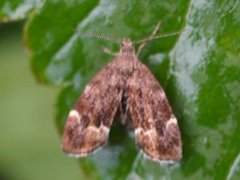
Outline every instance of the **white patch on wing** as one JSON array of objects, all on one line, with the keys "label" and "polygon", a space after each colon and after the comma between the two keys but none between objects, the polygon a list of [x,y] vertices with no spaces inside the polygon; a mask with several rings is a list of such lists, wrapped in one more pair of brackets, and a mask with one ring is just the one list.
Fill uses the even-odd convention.
[{"label": "white patch on wing", "polygon": [[76,119],[79,123],[81,116],[77,110],[74,109],[70,111],[69,116],[70,117]]},{"label": "white patch on wing", "polygon": [[98,132],[102,129],[104,131],[108,134],[110,129],[106,126],[102,124],[101,125],[100,127],[93,126],[89,126],[88,129],[94,131]]},{"label": "white patch on wing", "polygon": [[175,116],[173,115],[172,114],[170,118],[166,123],[166,128],[167,128],[172,124],[177,124],[177,120]]},{"label": "white patch on wing", "polygon": [[152,144],[155,144],[155,139],[157,136],[157,132],[155,128],[152,128],[146,131],[145,132],[142,128],[139,128],[135,129],[135,135],[139,137],[139,136],[143,135],[141,136],[148,136],[150,141],[151,141]]},{"label": "white patch on wing", "polygon": [[141,134],[141,132],[145,135],[150,136],[157,135],[157,133],[155,129],[153,128],[149,129],[151,130],[143,131],[143,129],[141,128],[137,128],[136,127],[135,132],[136,135]]},{"label": "white patch on wing", "polygon": [[105,132],[109,133],[110,129],[106,126],[102,124],[101,124],[100,128],[102,128]]},{"label": "white patch on wing", "polygon": [[160,97],[163,99],[164,98],[166,98],[166,96],[164,92],[165,91],[161,91],[160,93]]},{"label": "white patch on wing", "polygon": [[144,132],[144,136],[145,135],[151,136],[150,137],[158,135],[157,134],[156,130],[157,129],[153,128],[149,130]]},{"label": "white patch on wing", "polygon": [[140,133],[142,130],[142,128],[136,128],[135,131],[135,135],[141,134]]},{"label": "white patch on wing", "polygon": [[89,93],[87,92],[91,89],[90,85],[87,85],[85,88],[84,93]]}]

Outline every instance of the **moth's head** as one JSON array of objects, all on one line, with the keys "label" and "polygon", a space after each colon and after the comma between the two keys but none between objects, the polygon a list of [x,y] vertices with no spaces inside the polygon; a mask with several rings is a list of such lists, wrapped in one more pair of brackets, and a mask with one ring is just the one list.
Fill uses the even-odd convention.
[{"label": "moth's head", "polygon": [[134,51],[134,45],[132,41],[128,39],[124,39],[121,43],[121,52],[123,53],[127,53],[127,54],[135,52]]}]

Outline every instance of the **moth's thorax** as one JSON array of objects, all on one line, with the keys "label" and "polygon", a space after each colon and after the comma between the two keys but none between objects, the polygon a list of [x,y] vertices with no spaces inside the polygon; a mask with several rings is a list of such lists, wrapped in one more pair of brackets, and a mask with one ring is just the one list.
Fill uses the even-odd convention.
[{"label": "moth's thorax", "polygon": [[123,80],[126,80],[133,71],[134,69],[134,65],[136,62],[137,58],[134,50],[133,43],[129,40],[123,40],[121,44],[121,48],[117,56],[116,57],[117,65],[116,69],[118,69],[121,73],[122,78],[123,76]]}]

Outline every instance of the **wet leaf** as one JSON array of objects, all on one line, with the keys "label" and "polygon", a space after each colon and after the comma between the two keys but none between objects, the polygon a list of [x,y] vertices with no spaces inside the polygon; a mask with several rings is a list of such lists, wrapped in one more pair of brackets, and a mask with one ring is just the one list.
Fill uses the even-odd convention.
[{"label": "wet leaf", "polygon": [[1,0],[0,5],[0,21],[3,22],[15,21],[23,19],[27,17],[29,13],[36,9],[40,8],[42,4],[42,1],[40,0]]},{"label": "wet leaf", "polygon": [[95,1],[91,0],[73,1],[46,1],[37,14],[28,21],[25,30],[25,41],[32,53],[31,61],[33,70],[38,80],[46,83],[63,85],[63,89],[59,97],[57,107],[58,107],[57,124],[60,132],[62,132],[68,112],[84,87],[97,71],[113,58],[103,52],[102,47],[107,47],[114,50],[118,50],[117,46],[112,43],[86,37],[86,33],[101,34],[119,39],[126,37],[135,40],[143,39],[149,35],[159,20],[161,20],[161,28],[159,33],[178,31],[183,28],[188,29],[179,36],[171,37],[151,42],[142,52],[139,58],[149,67],[163,86],[177,116],[182,134],[183,146],[183,159],[178,165],[162,166],[146,159],[139,153],[134,143],[134,137],[117,123],[114,124],[110,136],[109,145],[90,157],[79,160],[80,166],[87,177],[91,176],[97,179],[235,179],[239,178],[240,126],[239,122],[240,112],[240,30],[240,3],[234,0],[212,1],[167,1],[107,0]]}]

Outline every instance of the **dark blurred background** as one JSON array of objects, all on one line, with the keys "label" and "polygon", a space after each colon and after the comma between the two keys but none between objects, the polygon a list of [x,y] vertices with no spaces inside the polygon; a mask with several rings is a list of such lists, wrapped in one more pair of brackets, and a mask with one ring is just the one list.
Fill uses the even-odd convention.
[{"label": "dark blurred background", "polygon": [[65,180],[79,179],[81,176],[77,161],[66,156],[60,149],[60,137],[56,129],[54,122],[55,106],[55,102],[59,89],[55,87],[47,87],[36,81],[31,70],[30,59],[30,55],[24,46],[23,39],[23,22],[19,23],[1,24],[0,27],[0,180],[48,180],[52,179]]}]

